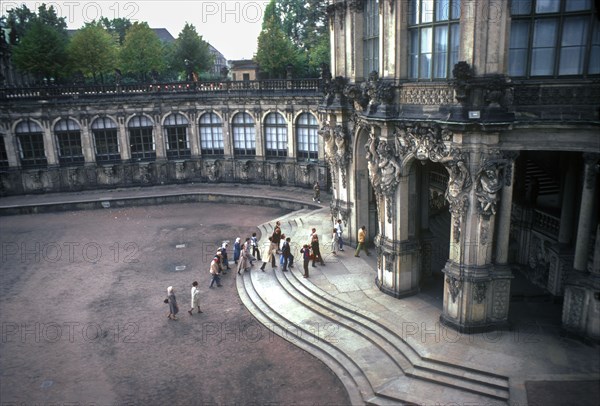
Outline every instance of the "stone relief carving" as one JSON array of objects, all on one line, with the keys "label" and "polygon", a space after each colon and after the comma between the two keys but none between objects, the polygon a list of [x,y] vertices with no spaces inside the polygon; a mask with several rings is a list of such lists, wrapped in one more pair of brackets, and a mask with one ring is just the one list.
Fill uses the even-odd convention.
[{"label": "stone relief carving", "polygon": [[215,160],[215,161],[211,163],[207,163],[207,171],[209,180],[213,182],[219,180],[221,175],[221,164],[219,160]]},{"label": "stone relief carving", "polygon": [[338,76],[331,80],[328,80],[323,83],[323,89],[324,97],[323,104],[327,106],[334,104],[341,104],[344,100],[344,91],[347,81],[347,79],[341,76]]},{"label": "stone relief carving", "polygon": [[508,301],[510,297],[509,293],[510,287],[510,282],[505,280],[496,281],[494,287],[492,310],[492,316],[497,319],[504,319],[508,311]]},{"label": "stone relief carving", "polygon": [[[378,197],[384,197],[386,201],[387,207],[392,207],[394,194],[397,186],[400,180],[402,170],[400,162],[398,160],[398,155],[394,144],[384,140],[378,142],[373,131],[369,131],[369,141],[365,145],[367,164],[371,183]],[[388,222],[392,223],[392,215],[391,210],[388,210]]]},{"label": "stone relief carving", "polygon": [[241,178],[245,181],[247,181],[252,178],[253,174],[256,170],[255,166],[255,162],[251,160],[249,160],[244,162],[241,166],[240,171],[241,169]]},{"label": "stone relief carving", "polygon": [[309,164],[305,166],[301,166],[301,172],[304,184],[309,185],[312,183],[311,180],[311,174],[316,171],[315,170],[314,165]]},{"label": "stone relief carving", "polygon": [[[484,218],[488,219],[497,212],[498,192],[504,187],[507,176],[505,174],[507,166],[510,172],[510,166],[506,159],[490,159],[485,161],[483,166],[479,171],[476,177],[476,194],[479,206],[478,211]],[[507,177],[510,179],[511,174]]]},{"label": "stone relief carving", "polygon": [[585,297],[585,290],[578,288],[571,288],[571,293],[569,302],[567,305],[567,316],[565,322],[566,326],[575,329],[579,329],[581,319],[583,312]]},{"label": "stone relief carving", "polygon": [[395,260],[396,254],[388,252],[383,254],[385,258],[385,270],[388,272],[393,272],[394,270]]},{"label": "stone relief carving", "polygon": [[473,296],[476,303],[481,304],[485,300],[487,288],[487,284],[484,282],[477,282],[473,284]]},{"label": "stone relief carving", "polygon": [[325,158],[331,170],[332,178],[337,179],[338,174],[341,174],[343,187],[347,188],[347,167],[351,158],[351,152],[348,146],[348,137],[345,129],[342,125],[337,125],[332,129],[328,123],[325,123],[323,127],[317,132],[322,138],[323,136],[324,144]]},{"label": "stone relief carving", "polygon": [[445,166],[449,174],[448,186],[446,190],[445,197],[449,204],[449,211],[452,213],[453,223],[452,222],[454,241],[458,243],[460,239],[462,221],[467,212],[469,206],[468,195],[468,191],[472,184],[471,177],[465,161],[466,157],[462,157],[458,152],[455,159],[450,159]]},{"label": "stone relief carving", "polygon": [[278,162],[273,165],[272,166],[272,179],[276,184],[280,185],[282,184],[283,176],[283,165]]},{"label": "stone relief carving", "polygon": [[335,150],[334,154],[335,158],[334,160],[338,169],[341,173],[342,177],[342,184],[345,189],[347,186],[347,168],[349,163],[351,159],[351,152],[348,146],[348,137],[345,130],[341,125],[337,125],[334,129],[334,134]]},{"label": "stone relief carving", "polygon": [[456,300],[462,288],[462,281],[459,280],[453,277],[447,277],[446,280],[451,298],[453,303],[456,303]]},{"label": "stone relief carving", "polygon": [[455,98],[459,103],[464,104],[468,102],[470,86],[470,82],[474,74],[472,69],[470,65],[465,61],[460,61],[455,64],[452,71],[454,80],[451,82],[454,88],[455,92]]},{"label": "stone relief carving", "polygon": [[368,81],[358,84],[347,85],[344,90],[344,95],[353,101],[355,110],[372,114],[376,114],[380,106],[385,106],[393,104],[395,88],[392,82],[381,80],[377,71],[372,71],[369,75]]}]

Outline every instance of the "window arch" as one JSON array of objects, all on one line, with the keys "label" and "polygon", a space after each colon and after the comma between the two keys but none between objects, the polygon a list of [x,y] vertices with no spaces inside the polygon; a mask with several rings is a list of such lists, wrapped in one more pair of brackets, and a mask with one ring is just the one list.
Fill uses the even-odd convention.
[{"label": "window arch", "polygon": [[307,159],[318,159],[318,126],[317,121],[313,114],[309,113],[303,113],[298,116],[296,128],[297,150],[298,148],[297,154],[298,158]]},{"label": "window arch", "polygon": [[409,78],[414,79],[446,79],[452,77],[452,70],[458,59],[460,40],[460,21],[461,9],[460,0],[410,0],[409,19]]},{"label": "window arch", "polygon": [[247,156],[256,155],[256,137],[255,124],[253,118],[247,113],[243,112],[235,115],[232,124],[233,132],[234,154],[236,156]]},{"label": "window arch", "polygon": [[20,122],[16,127],[15,131],[17,138],[21,164],[25,168],[31,168],[47,166],[47,159],[45,154],[43,130],[38,124],[30,120]]},{"label": "window arch", "polygon": [[201,154],[204,155],[224,155],[223,125],[221,118],[216,114],[211,112],[201,115],[199,122],[199,127]]},{"label": "window arch", "polygon": [[145,161],[156,159],[155,143],[153,133],[153,123],[148,117],[139,115],[141,116],[135,116],[129,121],[128,126],[131,150],[131,160]]},{"label": "window arch", "polygon": [[80,127],[78,123],[71,119],[61,119],[54,125],[54,131],[57,142],[57,144],[59,163],[61,166],[74,165],[84,165],[84,158],[82,150],[81,133]]},{"label": "window arch", "polygon": [[99,117],[91,124],[91,129],[94,140],[96,162],[116,162],[121,159],[120,154],[117,125],[113,120],[107,117]]},{"label": "window arch", "polygon": [[166,118],[163,125],[165,135],[167,150],[167,159],[178,159],[191,157],[191,153],[187,131],[189,123],[186,117],[179,113],[173,113]]},{"label": "window arch", "polygon": [[284,117],[279,113],[269,113],[265,118],[264,124],[265,132],[265,152],[267,157],[287,157],[288,153],[287,148],[287,123]]}]

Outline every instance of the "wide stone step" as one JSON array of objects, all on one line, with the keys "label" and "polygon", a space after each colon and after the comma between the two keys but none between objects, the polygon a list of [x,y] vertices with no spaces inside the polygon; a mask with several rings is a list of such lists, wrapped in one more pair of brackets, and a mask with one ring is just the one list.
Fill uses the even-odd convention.
[{"label": "wide stone step", "polygon": [[[476,401],[484,401],[489,403],[489,398],[504,400],[508,400],[508,382],[504,378],[475,370],[448,365],[438,362],[432,362],[423,358],[397,334],[371,318],[366,317],[356,310],[351,310],[347,308],[325,292],[317,292],[318,288],[308,289],[311,283],[303,279],[300,273],[293,272],[285,273],[285,278],[289,285],[288,292],[292,295],[301,294],[304,299],[296,297],[298,301],[323,314],[333,313],[332,319],[349,323],[358,331],[370,338],[374,344],[385,350],[388,356],[392,357],[405,375],[412,378],[430,382],[468,392],[485,397]],[[291,291],[292,287],[296,292]],[[285,289],[285,284],[281,284]]]},{"label": "wide stone step", "polygon": [[367,338],[358,334],[350,327],[317,312],[297,302],[295,298],[283,289],[277,280],[272,271],[263,273],[254,271],[250,277],[252,285],[264,304],[286,322],[282,327],[286,329],[286,335],[295,335],[297,339],[301,339],[306,335],[310,340],[314,340],[313,344],[322,348],[331,353],[337,353],[338,361],[341,358],[346,359],[345,363],[350,363],[356,367],[348,369],[359,385],[360,391],[364,394],[363,398],[371,398],[373,393],[373,383],[380,384],[393,380],[401,373],[395,363],[388,357]]},{"label": "wide stone step", "polygon": [[237,278],[237,288],[239,296],[246,307],[256,318],[274,334],[278,335],[311,354],[326,364],[338,377],[346,389],[352,404],[363,404],[363,397],[373,397],[373,392],[368,383],[355,364],[334,346],[326,343],[316,344],[322,341],[320,334],[312,329],[301,330],[296,327],[287,319],[281,316],[268,305],[257,293],[251,279],[251,275],[246,273]]}]

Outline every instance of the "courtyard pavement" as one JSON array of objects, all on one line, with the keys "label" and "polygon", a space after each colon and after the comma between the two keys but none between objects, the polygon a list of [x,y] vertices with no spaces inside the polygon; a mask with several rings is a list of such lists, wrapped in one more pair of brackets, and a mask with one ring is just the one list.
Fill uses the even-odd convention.
[{"label": "courtyard pavement", "polygon": [[[562,305],[549,296],[542,296],[523,278],[516,276],[512,286],[509,322],[510,330],[468,335],[458,333],[440,324],[439,319],[442,309],[442,273],[436,272],[420,294],[399,300],[382,293],[375,285],[376,256],[355,258],[352,247],[347,247],[335,257],[325,248],[326,266],[311,267],[309,279],[303,282],[359,311],[385,321],[394,334],[400,337],[423,358],[447,365],[461,365],[508,378],[510,397],[504,404],[517,405],[572,405],[579,406],[600,404],[600,354],[598,345],[562,335],[560,326]],[[251,196],[306,204],[300,212],[282,217],[284,234],[288,226],[294,242],[300,243],[314,225],[322,236],[329,233],[324,231],[332,226],[328,208],[331,195],[321,192],[321,204],[313,203],[311,190],[288,187],[273,187],[260,185],[198,184],[106,190],[26,196],[13,196],[0,198],[0,211],[18,208],[76,204],[89,201],[115,202],[125,199],[142,199],[159,196],[174,196],[206,193],[236,197]],[[257,290],[272,286],[273,274],[258,274],[255,268],[250,274]],[[468,399],[452,398],[446,404],[463,405]],[[270,231],[268,222],[259,227],[263,237]],[[298,272],[300,261],[293,272]],[[303,311],[299,304],[297,312]]]}]

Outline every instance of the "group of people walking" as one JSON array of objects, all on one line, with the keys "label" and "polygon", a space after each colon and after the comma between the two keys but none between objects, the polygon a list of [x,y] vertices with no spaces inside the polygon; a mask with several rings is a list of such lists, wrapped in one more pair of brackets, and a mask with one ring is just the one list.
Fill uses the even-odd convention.
[{"label": "group of people walking", "polygon": [[[254,261],[263,261],[260,270],[264,273],[266,265],[270,263],[273,270],[277,270],[277,255],[279,255],[279,263],[282,267],[282,272],[288,272],[288,268],[294,268],[294,257],[291,245],[291,238],[285,236],[281,229],[281,223],[277,220],[272,234],[268,238],[269,243],[266,258],[262,259],[258,243],[257,234],[253,233],[251,237],[246,237],[243,243],[238,236],[233,245],[233,260],[237,267],[237,275],[249,271],[254,265]],[[303,260],[303,278],[309,278],[309,264],[312,259],[312,267],[316,267],[318,262],[322,267],[326,265],[321,253],[319,236],[316,229],[312,227],[308,240],[299,251]],[[209,271],[212,277],[209,288],[218,287],[222,287],[221,280],[221,275],[226,275],[227,271],[231,270],[228,254],[229,242],[225,241],[217,251],[210,263]],[[344,252],[343,226],[341,218],[334,225],[331,232],[331,251],[334,256],[340,251]],[[168,319],[177,320],[176,316],[179,310],[173,286],[169,286],[167,290],[167,297],[164,302],[169,304],[169,312]],[[200,306],[200,294],[197,281],[193,281],[191,291],[191,306],[188,312],[191,316],[196,308],[198,313],[202,313]],[[358,233],[358,242],[354,257],[359,257],[362,250],[369,256],[370,254],[366,246],[366,227],[362,226]]]}]

